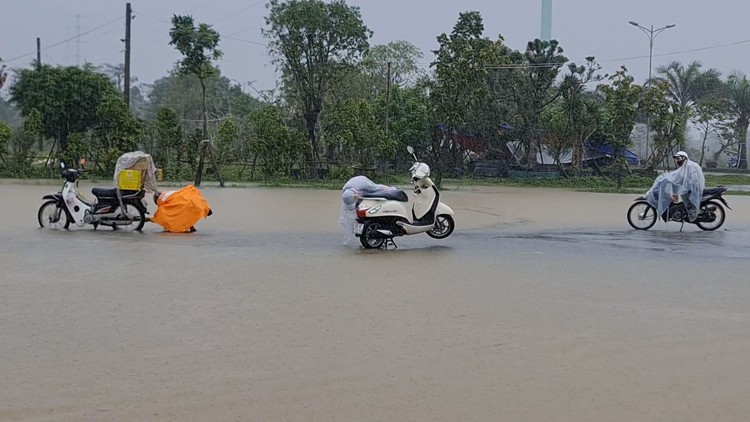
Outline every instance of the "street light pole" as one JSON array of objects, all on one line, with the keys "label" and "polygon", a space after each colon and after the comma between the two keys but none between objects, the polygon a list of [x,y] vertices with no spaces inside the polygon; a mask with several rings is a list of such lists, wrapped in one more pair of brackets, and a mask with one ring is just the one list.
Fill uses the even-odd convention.
[{"label": "street light pole", "polygon": [[[676,26],[674,23],[660,28],[654,29],[653,25],[647,28],[634,21],[629,21],[629,23],[643,31],[649,37],[649,64],[647,85],[646,85],[649,90],[652,77],[652,63],[654,39],[662,32]],[[650,157],[649,141],[650,137],[650,116],[647,116],[646,141],[647,161]]]}]

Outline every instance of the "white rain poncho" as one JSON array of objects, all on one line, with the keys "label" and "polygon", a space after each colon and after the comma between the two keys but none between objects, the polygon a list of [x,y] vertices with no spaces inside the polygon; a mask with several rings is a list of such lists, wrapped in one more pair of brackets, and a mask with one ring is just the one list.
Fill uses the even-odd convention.
[{"label": "white rain poncho", "polygon": [[365,176],[355,176],[348,181],[342,188],[342,206],[339,219],[339,223],[344,234],[344,245],[351,245],[352,241],[355,237],[353,231],[356,220],[356,209],[357,201],[366,193],[375,193],[393,190],[399,191],[398,188],[388,186],[375,183]]},{"label": "white rain poncho", "polygon": [[703,192],[705,188],[705,179],[701,167],[696,163],[688,159],[686,159],[684,164],[675,170],[662,174],[656,178],[655,182],[645,196],[650,205],[654,206],[657,210],[657,215],[662,216],[672,202],[674,195],[679,195],[686,204],[690,222],[694,221],[697,217],[700,203]]}]

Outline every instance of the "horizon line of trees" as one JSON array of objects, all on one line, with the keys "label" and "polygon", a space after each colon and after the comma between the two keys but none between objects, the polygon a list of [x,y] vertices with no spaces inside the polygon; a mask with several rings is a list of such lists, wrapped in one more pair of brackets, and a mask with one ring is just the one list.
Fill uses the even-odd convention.
[{"label": "horizon line of trees", "polygon": [[[718,161],[723,153],[734,150],[739,156],[738,168],[747,168],[746,138],[750,119],[750,83],[744,73],[736,72],[724,77],[715,69],[704,69],[700,62],[674,62],[656,69],[655,75],[645,86],[637,84],[624,66],[608,76],[592,56],[583,63],[570,63],[558,41],[532,40],[522,52],[506,45],[502,36],[486,37],[480,12],[461,12],[451,31],[439,35],[428,75],[418,68],[424,53],[405,40],[370,46],[372,31],[365,25],[359,9],[340,0],[270,0],[264,33],[273,62],[282,75],[275,89],[248,94],[243,84],[223,76],[214,61],[221,57],[220,36],[208,23],[195,23],[191,16],[173,16],[170,42],[182,55],[182,59],[167,75],[151,84],[135,84],[131,89],[130,110],[122,100],[123,65],[67,67],[38,64],[17,71],[9,90],[9,102],[0,98],[0,165],[7,174],[30,175],[35,171],[32,162],[42,150],[49,159],[89,159],[103,175],[111,171],[118,155],[136,148],[150,153],[170,178],[202,177],[203,139],[209,139],[219,164],[235,166],[234,177],[286,178],[300,173],[346,177],[361,169],[407,166],[406,145],[413,145],[430,164],[438,181],[465,165],[469,153],[512,161],[505,143],[517,141],[523,154],[517,165],[533,169],[541,147],[558,159],[567,151],[573,151],[573,164],[560,170],[577,175],[583,171],[586,145],[592,142],[607,144],[617,151],[628,149],[635,124],[648,123],[652,135],[644,167],[654,170],[677,148],[686,149],[688,128],[694,128],[701,136],[698,162]],[[609,173],[620,175],[626,170],[624,159],[616,159]],[[459,142],[460,134],[470,134],[478,143]],[[706,156],[708,140],[719,145]],[[498,130],[501,124],[514,127],[513,131]]]}]

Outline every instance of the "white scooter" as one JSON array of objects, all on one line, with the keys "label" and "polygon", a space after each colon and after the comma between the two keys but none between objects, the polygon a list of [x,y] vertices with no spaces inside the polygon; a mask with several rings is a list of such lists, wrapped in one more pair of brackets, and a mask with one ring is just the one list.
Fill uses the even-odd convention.
[{"label": "white scooter", "polygon": [[358,236],[363,247],[369,249],[379,248],[390,243],[394,245],[393,238],[397,236],[410,235],[425,233],[432,238],[439,239],[447,238],[453,231],[455,226],[453,217],[454,211],[448,206],[440,201],[440,194],[436,186],[429,177],[430,169],[428,165],[419,161],[414,154],[414,149],[410,146],[406,149],[414,158],[415,162],[411,168],[411,182],[414,187],[414,201],[410,210],[408,206],[408,197],[403,191],[397,190],[390,194],[377,193],[363,194],[356,210],[357,222],[354,226],[354,234]]},{"label": "white scooter", "polygon": [[96,196],[96,201],[92,203],[81,196],[77,189],[78,179],[84,170],[65,168],[65,164],[61,162],[62,176],[65,180],[61,192],[43,196],[44,202],[38,212],[38,223],[43,228],[53,228],[68,229],[72,221],[78,228],[90,223],[96,229],[100,224],[112,227],[115,230],[140,231],[147,220],[146,215],[147,211],[144,190],[130,191],[120,191],[120,198],[116,188],[93,188],[92,193]]}]

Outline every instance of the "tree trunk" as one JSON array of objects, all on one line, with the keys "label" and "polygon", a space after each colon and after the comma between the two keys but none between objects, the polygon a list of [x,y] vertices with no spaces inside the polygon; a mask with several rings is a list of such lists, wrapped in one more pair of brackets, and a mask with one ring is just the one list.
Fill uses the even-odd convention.
[{"label": "tree trunk", "polygon": [[305,111],[304,116],[308,133],[308,137],[311,154],[311,159],[315,161],[319,161],[318,149],[318,145],[316,131],[317,121],[320,111],[319,109],[313,108],[313,109]]},{"label": "tree trunk", "polygon": [[207,116],[206,93],[206,89],[205,84],[203,78],[199,78],[201,86],[202,96],[202,134],[203,138],[199,142],[199,147],[200,153],[198,167],[196,172],[195,181],[195,185],[196,187],[200,186],[202,179],[203,168],[206,149],[206,145],[203,141],[208,138],[207,129]]},{"label": "tree trunk", "polygon": [[702,168],[704,159],[705,153],[705,147],[709,131],[709,126],[707,125],[705,129],[705,130],[702,142],[701,155],[699,162],[699,164]]},{"label": "tree trunk", "polygon": [[738,128],[738,152],[739,156],[738,169],[747,169],[747,147],[746,149],[747,139],[748,126],[750,123],[750,116],[742,116],[737,120]]}]

